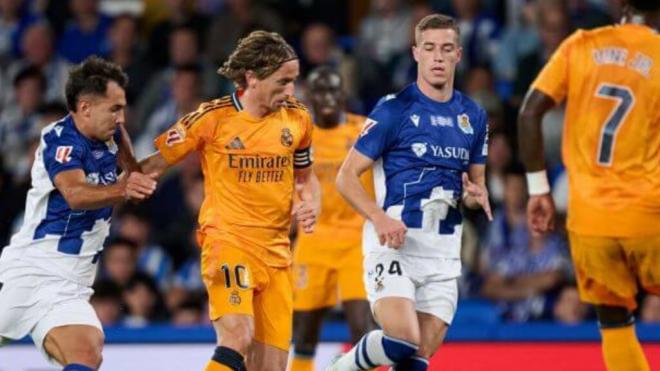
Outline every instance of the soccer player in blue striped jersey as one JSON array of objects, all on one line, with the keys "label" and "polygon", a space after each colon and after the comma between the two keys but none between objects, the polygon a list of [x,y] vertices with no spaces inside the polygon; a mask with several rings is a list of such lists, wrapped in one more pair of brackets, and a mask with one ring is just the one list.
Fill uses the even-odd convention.
[{"label": "soccer player in blue striped jersey", "polygon": [[[65,370],[87,371],[99,368],[104,337],[100,322],[89,302],[97,268],[96,264],[109,230],[112,206],[129,199],[141,200],[151,195],[155,189],[155,174],[148,176],[135,171],[137,164],[131,153],[129,140],[123,127],[126,102],[125,93],[127,78],[118,66],[93,56],[72,70],[66,86],[67,104],[70,114],[43,129],[31,173],[32,185],[27,197],[24,224],[2,251],[0,258],[0,343],[18,339],[30,334],[36,346],[50,361],[62,365]],[[120,176],[117,175],[118,165],[126,172]]]},{"label": "soccer player in blue striped jersey", "polygon": [[[458,292],[456,282],[461,270],[460,251],[462,228],[461,204],[470,208],[482,208],[492,220],[485,182],[485,166],[487,151],[487,119],[485,111],[470,99],[452,88],[456,66],[460,59],[459,30],[453,18],[434,13],[422,19],[416,27],[413,54],[418,64],[418,80],[399,93],[383,98],[366,120],[361,136],[344,162],[337,178],[338,191],[367,219],[363,233],[365,283],[372,310],[383,330],[369,331],[356,346],[330,366],[329,370],[361,370],[392,364],[394,370],[419,371],[427,369],[429,358],[440,346],[456,311]],[[373,166],[376,200],[370,198],[359,182],[359,175]]]}]

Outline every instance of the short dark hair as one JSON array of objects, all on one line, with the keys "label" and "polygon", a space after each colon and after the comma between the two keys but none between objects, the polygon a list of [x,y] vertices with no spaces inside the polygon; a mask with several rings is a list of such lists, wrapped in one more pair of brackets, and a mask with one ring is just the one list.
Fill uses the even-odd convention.
[{"label": "short dark hair", "polygon": [[460,36],[460,29],[455,19],[449,16],[438,13],[434,13],[426,16],[419,21],[415,27],[415,37],[414,41],[416,46],[416,44],[420,34],[424,31],[430,29],[451,29],[455,31],[458,36]]},{"label": "short dark hair", "polygon": [[257,31],[253,31],[246,37],[239,40],[238,45],[223,65],[217,72],[226,77],[240,88],[246,88],[245,73],[249,70],[254,71],[258,79],[263,79],[269,76],[279,69],[282,64],[288,61],[293,60],[298,58],[293,48],[286,42],[282,36],[275,32]]},{"label": "short dark hair", "polygon": [[76,112],[78,100],[81,95],[89,94],[103,96],[106,94],[107,86],[108,82],[113,81],[117,83],[121,88],[125,89],[128,83],[128,77],[117,64],[105,60],[96,56],[91,56],[70,70],[68,79],[65,88],[67,107],[71,112]]},{"label": "short dark hair", "polygon": [[629,0],[628,2],[630,6],[639,11],[646,12],[652,12],[660,10],[660,1],[656,0]]},{"label": "short dark hair", "polygon": [[46,81],[45,77],[38,67],[30,65],[20,70],[14,78],[13,83],[14,88],[16,88],[24,81],[30,79],[37,79],[42,89],[40,90],[45,90],[46,86]]}]

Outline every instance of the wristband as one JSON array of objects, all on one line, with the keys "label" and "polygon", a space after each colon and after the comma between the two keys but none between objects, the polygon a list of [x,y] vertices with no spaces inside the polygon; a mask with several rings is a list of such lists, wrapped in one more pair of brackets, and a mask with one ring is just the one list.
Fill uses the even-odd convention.
[{"label": "wristband", "polygon": [[528,193],[533,196],[546,194],[550,193],[550,187],[547,176],[546,170],[541,170],[534,172],[527,172],[526,176],[528,188]]}]

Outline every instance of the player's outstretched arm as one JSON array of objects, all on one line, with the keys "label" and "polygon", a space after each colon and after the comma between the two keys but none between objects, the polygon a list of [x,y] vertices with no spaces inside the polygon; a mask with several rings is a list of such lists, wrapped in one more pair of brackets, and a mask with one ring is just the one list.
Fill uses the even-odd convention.
[{"label": "player's outstretched arm", "polygon": [[76,210],[91,210],[111,206],[129,199],[142,200],[150,196],[156,188],[155,174],[146,175],[138,172],[133,172],[126,176],[122,176],[115,184],[109,185],[96,185],[87,183],[83,170],[77,169],[63,171],[57,174],[54,179],[55,186],[63,196],[70,208]]},{"label": "player's outstretched arm", "polygon": [[294,170],[295,184],[297,194],[300,202],[295,205],[292,210],[292,214],[296,219],[302,229],[306,233],[311,233],[313,232],[317,217],[321,211],[321,187],[317,177],[314,172],[312,166]]},{"label": "player's outstretched arm", "polygon": [[159,151],[156,152],[143,159],[139,161],[139,165],[142,172],[146,174],[155,174],[156,178],[162,176],[166,170],[171,166],[165,159]]},{"label": "player's outstretched arm", "polygon": [[529,197],[527,212],[528,224],[533,232],[542,233],[552,230],[554,226],[555,210],[545,169],[543,146],[543,138],[541,126],[542,119],[545,113],[555,106],[555,102],[551,97],[536,89],[531,89],[526,96],[518,116],[518,139],[522,162],[526,166]]},{"label": "player's outstretched arm", "polygon": [[393,248],[398,248],[402,246],[405,240],[405,236],[407,229],[405,225],[399,220],[389,217],[367,192],[361,183],[360,176],[373,165],[373,160],[353,148],[349,153],[343,163],[337,176],[336,185],[338,190],[351,206],[363,216],[368,219],[373,223],[379,238],[380,244]]}]

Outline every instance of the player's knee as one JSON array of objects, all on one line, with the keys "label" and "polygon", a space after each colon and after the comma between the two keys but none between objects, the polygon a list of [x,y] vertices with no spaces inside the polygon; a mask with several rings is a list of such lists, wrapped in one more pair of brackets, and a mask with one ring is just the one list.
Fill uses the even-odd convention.
[{"label": "player's knee", "polygon": [[392,361],[396,363],[400,362],[412,356],[416,353],[418,349],[418,345],[416,343],[408,342],[408,341],[384,335],[382,342],[383,348],[387,357]]},{"label": "player's knee", "polygon": [[634,317],[631,311],[624,307],[601,305],[597,305],[595,308],[597,315],[600,328],[615,328],[629,326],[634,323]]}]

